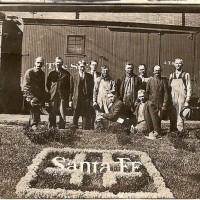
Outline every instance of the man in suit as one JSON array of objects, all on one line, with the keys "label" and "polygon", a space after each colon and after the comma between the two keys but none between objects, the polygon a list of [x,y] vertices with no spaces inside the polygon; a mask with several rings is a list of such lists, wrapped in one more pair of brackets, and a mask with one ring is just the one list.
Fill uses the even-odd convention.
[{"label": "man in suit", "polygon": [[126,62],[125,65],[125,70],[126,74],[120,79],[122,80],[118,80],[118,94],[125,106],[125,112],[127,116],[130,120],[132,124],[136,124],[136,120],[134,114],[135,102],[137,98],[137,94],[138,88],[140,84],[141,80],[137,78],[137,77],[133,72],[133,68],[134,70],[133,64],[130,62]]},{"label": "man in suit", "polygon": [[30,112],[29,125],[34,129],[36,129],[40,120],[40,108],[43,107],[46,99],[45,82],[45,74],[41,69],[44,64],[44,59],[41,57],[37,57],[35,60],[35,66],[32,68],[27,70],[24,77],[23,86],[23,95],[25,98],[26,103],[27,101],[27,106]]},{"label": "man in suit", "polygon": [[60,130],[65,128],[66,120],[66,109],[68,105],[69,101],[70,87],[70,73],[63,68],[63,59],[60,57],[56,57],[55,60],[55,70],[51,71],[48,76],[47,78],[47,82],[46,86],[50,95],[50,103],[49,122],[49,127],[56,127],[56,117],[58,110],[59,112],[59,126]]},{"label": "man in suit", "polygon": [[146,90],[146,84],[149,79],[147,76],[147,72],[146,65],[144,64],[140,64],[138,67],[138,73],[139,71],[138,80],[139,78],[138,82],[140,83],[138,87],[138,89]]},{"label": "man in suit", "polygon": [[94,82],[96,79],[97,78],[101,76],[101,73],[97,71],[96,71],[98,64],[99,63],[95,60],[91,60],[90,63],[90,71],[87,73],[89,73],[93,76]]},{"label": "man in suit", "polygon": [[166,78],[162,77],[161,76],[162,69],[161,68],[159,65],[155,65],[157,66],[154,66],[154,72],[153,70],[154,76],[155,77],[152,77],[148,80],[146,88],[146,98],[153,103],[157,110],[158,114],[162,117],[162,114],[167,111],[169,100],[168,84]]},{"label": "man in suit", "polygon": [[70,83],[70,88],[69,107],[73,107],[74,111],[73,118],[73,124],[77,129],[78,127],[78,120],[81,115],[82,117],[82,129],[88,130],[91,129],[91,125],[90,114],[92,104],[93,92],[94,83],[92,75],[86,72],[85,73],[86,63],[84,60],[78,62],[78,73],[76,73],[71,76]]},{"label": "man in suit", "polygon": [[[91,60],[90,63],[90,71],[87,73],[90,73],[93,77],[94,82],[95,82],[97,78],[101,76],[101,73],[97,71],[96,71],[98,64],[99,63],[95,60]],[[94,125],[96,118],[96,113],[94,108],[92,106],[91,109],[91,116],[90,114],[91,118],[91,129],[94,129]]]}]

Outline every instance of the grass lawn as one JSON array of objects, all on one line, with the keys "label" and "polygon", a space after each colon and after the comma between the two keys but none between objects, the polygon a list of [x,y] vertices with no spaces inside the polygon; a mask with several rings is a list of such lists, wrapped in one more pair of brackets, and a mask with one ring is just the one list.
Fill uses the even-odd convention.
[{"label": "grass lawn", "polygon": [[[171,133],[163,134],[162,139],[154,140],[154,141],[145,139],[143,135],[127,135],[124,133],[100,133],[92,131],[77,131],[69,140],[61,142],[51,141],[41,144],[31,142],[29,138],[24,133],[22,124],[14,124],[4,123],[0,125],[0,139],[1,137],[0,150],[1,154],[0,159],[0,198],[17,198],[15,192],[15,188],[20,179],[27,173],[27,167],[32,163],[32,159],[44,148],[49,147],[64,148],[62,147],[101,149],[124,149],[144,151],[144,152],[148,153],[157,169],[159,170],[166,183],[167,187],[169,188],[176,198],[200,198],[200,129],[189,130],[189,134],[186,138],[182,139]],[[164,132],[166,132],[167,125],[163,125]],[[193,128],[191,124],[189,128]]]}]

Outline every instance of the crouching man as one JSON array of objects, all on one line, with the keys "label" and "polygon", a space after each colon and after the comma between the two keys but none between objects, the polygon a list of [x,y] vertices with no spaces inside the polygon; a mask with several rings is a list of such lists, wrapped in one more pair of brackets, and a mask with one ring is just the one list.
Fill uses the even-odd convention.
[{"label": "crouching man", "polygon": [[148,100],[146,102],[145,95],[145,91],[143,90],[139,90],[138,93],[137,97],[138,99],[136,108],[135,113],[137,120],[137,126],[135,127],[131,126],[131,131],[132,131],[145,134],[145,135],[149,134],[147,135],[149,136],[144,136],[148,139],[156,139],[161,133],[161,121],[156,108],[152,102]]},{"label": "crouching man", "polygon": [[118,99],[116,93],[113,91],[109,91],[107,95],[109,103],[108,108],[109,113],[101,113],[99,112],[96,117],[96,129],[100,129],[99,128],[101,125],[101,130],[103,129],[107,129],[109,128],[111,130],[110,128],[114,126],[119,127],[124,124],[125,120],[124,107],[124,105],[122,101]]}]

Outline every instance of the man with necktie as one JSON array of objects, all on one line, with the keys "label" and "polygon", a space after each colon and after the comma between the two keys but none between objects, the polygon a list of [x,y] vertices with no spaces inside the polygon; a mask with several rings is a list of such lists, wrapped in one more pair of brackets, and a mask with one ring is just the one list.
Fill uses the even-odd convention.
[{"label": "man with necktie", "polygon": [[96,71],[98,64],[99,63],[95,60],[91,60],[90,63],[90,71],[87,73],[90,73],[93,77],[95,83],[96,78],[100,77],[101,75],[101,73],[97,71]]},{"label": "man with necktie", "polygon": [[[99,63],[95,60],[91,60],[90,63],[90,69],[89,73],[93,76],[94,84],[96,80],[96,79],[101,76],[101,73],[97,71],[96,71],[98,64]],[[92,106],[91,109],[91,116],[90,114],[91,118],[91,129],[94,129],[94,125],[96,118],[96,113],[94,108]]]},{"label": "man with necktie", "polygon": [[78,120],[81,115],[82,117],[82,129],[89,130],[91,129],[91,125],[90,114],[92,104],[93,92],[94,83],[92,75],[86,72],[85,70],[86,66],[86,61],[82,60],[78,62],[78,73],[76,73],[71,76],[70,83],[70,87],[69,106],[74,109],[73,118],[73,124],[77,129],[78,127]]}]

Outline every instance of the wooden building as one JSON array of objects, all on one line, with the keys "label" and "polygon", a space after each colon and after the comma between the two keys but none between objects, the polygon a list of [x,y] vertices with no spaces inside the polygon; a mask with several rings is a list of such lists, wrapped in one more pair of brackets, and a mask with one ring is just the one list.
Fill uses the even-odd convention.
[{"label": "wooden building", "polygon": [[[88,3],[87,5],[83,4],[53,4],[45,4],[43,6],[35,4],[18,6],[20,4],[0,4],[1,10],[10,11],[14,16],[18,10],[20,18],[23,18],[23,22],[19,25],[19,21],[11,19],[9,20],[0,17],[0,28],[2,32],[0,39],[0,46],[1,64],[0,70],[1,94],[4,103],[0,102],[0,111],[11,113],[21,112],[22,102],[22,84],[24,76],[26,70],[34,66],[34,61],[36,57],[41,56],[45,58],[45,69],[46,75],[53,67],[53,63],[56,56],[60,56],[64,59],[64,63],[72,74],[78,69],[70,66],[76,63],[83,58],[88,64],[91,59],[99,61],[99,67],[104,64],[109,66],[111,76],[115,79],[120,78],[124,73],[124,63],[127,61],[132,61],[135,67],[134,71],[137,75],[137,66],[140,64],[146,64],[148,71],[148,75],[152,76],[153,67],[157,64],[161,65],[163,69],[163,76],[169,77],[169,74],[175,70],[172,64],[175,58],[182,58],[184,61],[184,70],[191,74],[193,89],[193,98],[199,97],[200,70],[200,36],[199,32],[200,22],[200,5],[174,5],[170,6],[166,5],[130,5],[98,4]],[[53,18],[53,12],[51,19],[46,17],[42,10],[49,12],[47,17],[51,16],[50,10],[57,13],[60,19]],[[60,17],[63,13],[63,19]]]},{"label": "wooden building", "polygon": [[147,65],[149,76],[152,76],[153,66],[157,64],[161,65],[163,68],[163,76],[169,77],[169,74],[174,71],[174,67],[172,64],[175,58],[182,58],[184,61],[184,70],[191,74],[193,85],[193,95],[199,96],[198,84],[200,80],[199,67],[200,36],[196,27],[183,27],[171,25],[154,25],[141,23],[119,22],[111,22],[76,20],[29,19],[28,19],[24,19],[24,26],[22,48],[22,76],[27,69],[33,66],[34,58],[38,56],[43,56],[45,60],[47,68],[52,66],[51,63],[53,63],[56,56],[60,56],[64,58],[64,62],[68,67],[69,71],[72,73],[76,70],[70,67],[71,64],[76,64],[78,60],[83,59],[88,63],[92,59],[99,61],[99,66],[105,64],[109,66],[111,75],[114,79],[120,78],[124,72],[124,64],[127,60],[133,62],[135,69],[135,73],[137,73],[137,66],[143,63]]}]

